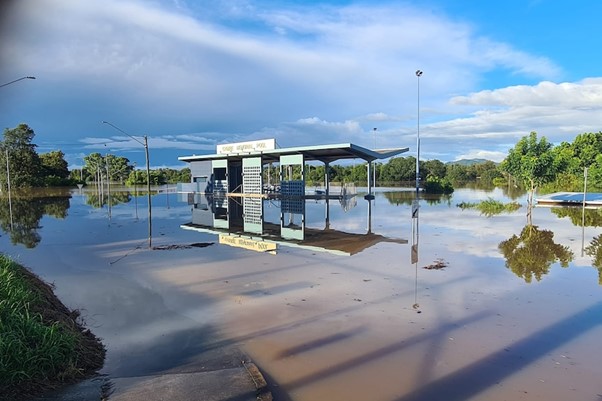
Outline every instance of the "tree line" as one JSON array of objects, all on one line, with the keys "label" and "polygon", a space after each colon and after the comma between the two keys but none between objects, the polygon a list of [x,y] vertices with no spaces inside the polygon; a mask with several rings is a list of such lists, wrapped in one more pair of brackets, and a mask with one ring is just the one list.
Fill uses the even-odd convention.
[{"label": "tree line", "polygon": [[[438,160],[421,160],[419,164],[421,184],[426,187],[431,184],[460,186],[477,180],[482,183],[501,186],[513,183],[520,185],[532,193],[541,188],[547,191],[559,190],[572,191],[583,190],[583,171],[588,168],[589,188],[597,191],[602,190],[602,132],[578,134],[573,142],[563,142],[556,147],[544,137],[537,139],[537,133],[533,132],[518,141],[500,165],[487,160],[472,164],[444,163]],[[34,142],[35,132],[25,124],[20,124],[16,128],[4,130],[4,138],[0,145],[0,163],[5,167],[8,162],[9,169],[0,168],[0,180],[4,189],[7,185],[7,170],[14,172],[10,175],[11,187],[59,186],[107,180],[129,185],[144,185],[147,180],[146,171],[139,169],[125,157],[107,154],[92,153],[84,157],[84,168],[69,170],[62,151],[58,150],[38,155]],[[381,185],[413,185],[416,177],[416,160],[413,156],[392,158],[385,163],[374,163],[375,181]],[[366,162],[357,165],[330,165],[330,182],[353,182],[362,184],[367,182]],[[161,168],[150,170],[150,182],[154,185],[182,182],[190,182],[190,170],[186,168],[180,169]],[[306,165],[306,180],[311,186],[324,182],[325,169],[323,165]],[[279,169],[267,166],[264,170],[264,180],[274,183],[279,182]]]},{"label": "tree line", "polygon": [[[26,124],[20,124],[12,129],[5,129],[3,139],[0,143],[0,186],[2,190],[7,189],[9,181],[11,188],[46,187],[59,186],[72,186],[89,182],[111,181],[129,185],[146,184],[147,180],[146,171],[136,170],[134,164],[124,157],[108,154],[103,156],[99,153],[92,153],[84,157],[84,164],[82,168],[69,170],[65,155],[61,150],[38,154],[37,145],[33,142],[35,135],[34,131]],[[150,178],[151,184],[156,185],[190,181],[190,170],[186,168],[180,170],[164,168],[150,170]]]}]

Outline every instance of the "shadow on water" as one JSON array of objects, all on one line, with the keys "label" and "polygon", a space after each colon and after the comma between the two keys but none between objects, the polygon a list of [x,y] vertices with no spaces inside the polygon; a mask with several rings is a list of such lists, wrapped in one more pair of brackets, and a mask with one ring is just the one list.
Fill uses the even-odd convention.
[{"label": "shadow on water", "polygon": [[479,393],[497,384],[505,378],[515,374],[547,354],[602,324],[602,303],[597,303],[539,331],[505,348],[491,354],[446,376],[429,383],[411,393],[396,400],[397,401],[415,401],[443,399],[453,401],[467,400]]},{"label": "shadow on water", "polygon": [[[287,389],[294,390],[329,378],[349,370],[357,369],[357,365],[368,364],[378,359],[390,357],[391,354],[409,348],[439,335],[440,332],[444,332],[452,330],[460,326],[468,325],[481,320],[489,316],[488,312],[483,311],[462,319],[442,325],[437,330],[430,333],[416,335],[356,357],[327,368],[313,372],[308,375],[290,382],[286,384]],[[431,400],[439,399],[436,397],[426,398],[419,398],[422,400],[433,399]]]}]

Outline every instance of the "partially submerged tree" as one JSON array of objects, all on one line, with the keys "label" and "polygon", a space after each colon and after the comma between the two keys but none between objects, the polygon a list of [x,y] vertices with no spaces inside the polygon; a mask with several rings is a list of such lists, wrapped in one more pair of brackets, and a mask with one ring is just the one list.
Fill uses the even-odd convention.
[{"label": "partially submerged tree", "polygon": [[538,187],[554,180],[557,173],[557,166],[554,162],[554,155],[552,151],[552,144],[548,142],[544,136],[538,141],[536,132],[531,132],[529,136],[524,137],[510,150],[508,155],[501,164],[500,168],[522,183],[529,192],[528,201],[528,217],[530,225],[531,210],[533,203],[534,194]]},{"label": "partially submerged tree", "polygon": [[35,149],[36,145],[32,143],[35,133],[27,124],[19,124],[15,129],[4,129],[4,139],[1,144],[0,160],[2,164],[2,168],[0,168],[0,175],[3,187],[7,188],[7,161],[6,157],[8,156],[8,169],[10,173],[10,183],[13,188],[37,186],[40,182],[41,174],[41,161]]}]

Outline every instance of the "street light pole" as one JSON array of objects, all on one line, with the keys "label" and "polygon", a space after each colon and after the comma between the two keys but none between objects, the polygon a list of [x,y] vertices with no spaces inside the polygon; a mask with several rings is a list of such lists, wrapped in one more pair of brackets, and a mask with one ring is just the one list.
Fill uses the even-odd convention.
[{"label": "street light pole", "polygon": [[424,72],[418,69],[415,73],[417,77],[417,145],[416,168],[416,198],[418,199],[420,179],[419,165],[420,153],[420,78]]},{"label": "street light pole", "polygon": [[[6,164],[7,182],[7,188],[9,203],[10,222],[11,232],[13,228],[12,203],[11,194],[10,175],[9,158],[8,147],[5,145]],[[0,88],[26,79],[37,79],[33,76],[25,76],[14,80],[0,85]]]},{"label": "street light pole", "polygon": [[107,121],[102,121],[103,124],[109,125],[127,136],[133,139],[144,147],[145,151],[146,163],[147,187],[148,211],[148,246],[150,250],[152,247],[152,208],[150,186],[150,170],[149,155],[148,142],[147,135],[143,136],[144,142],[143,142],[124,131],[122,129]]},{"label": "street light pole", "polygon": [[148,136],[144,135],[144,143],[143,145],[145,149],[146,164],[147,182],[147,190],[148,212],[148,230],[149,236],[148,240],[149,248],[150,250],[152,247],[152,210],[151,203],[150,180],[150,173],[149,158],[149,154],[147,137]]},{"label": "street light pole", "polygon": [[13,223],[12,206],[11,191],[10,178],[9,157],[8,149],[6,146],[5,150],[6,160],[7,183],[7,188],[9,205],[10,223],[10,227],[12,233],[13,227]]},{"label": "street light pole", "polygon": [[5,83],[0,85],[0,87],[8,86],[9,85],[17,82],[22,80],[29,79],[37,79],[33,76],[25,76],[20,78],[19,78],[15,80]]},{"label": "street light pole", "polygon": [[[373,166],[373,187],[376,187],[376,164],[374,161]],[[376,151],[376,137],[377,127],[373,128],[374,137],[374,141],[373,148],[374,146],[374,151]]]}]

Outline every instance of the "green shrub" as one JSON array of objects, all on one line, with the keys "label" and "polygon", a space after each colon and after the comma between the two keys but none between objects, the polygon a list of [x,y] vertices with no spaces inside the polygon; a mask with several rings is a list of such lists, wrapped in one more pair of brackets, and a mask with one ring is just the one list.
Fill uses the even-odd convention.
[{"label": "green shrub", "polygon": [[437,194],[450,194],[454,192],[454,189],[452,183],[448,179],[444,178],[442,179],[437,177],[429,176],[426,181],[424,185],[424,190],[426,193]]}]

